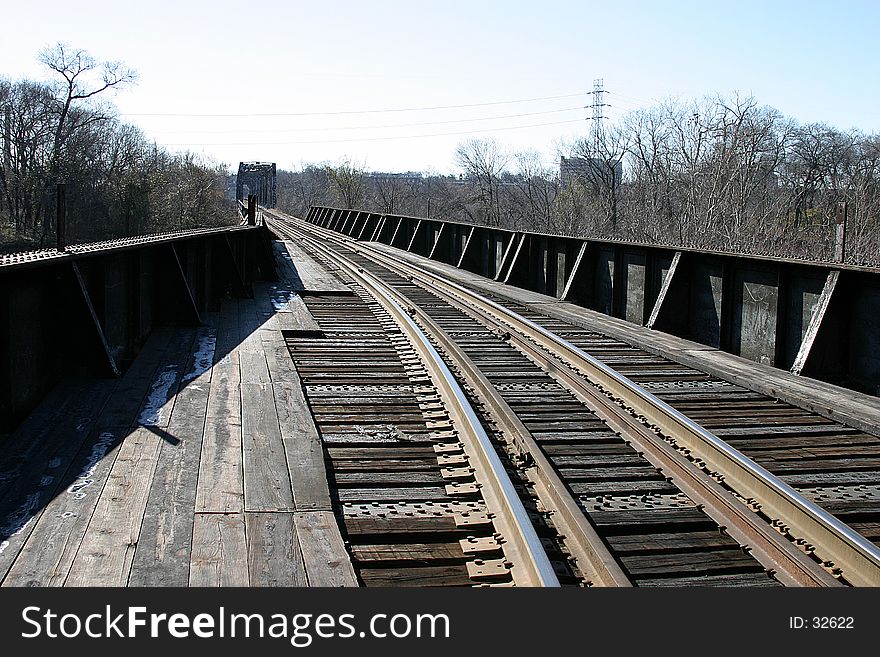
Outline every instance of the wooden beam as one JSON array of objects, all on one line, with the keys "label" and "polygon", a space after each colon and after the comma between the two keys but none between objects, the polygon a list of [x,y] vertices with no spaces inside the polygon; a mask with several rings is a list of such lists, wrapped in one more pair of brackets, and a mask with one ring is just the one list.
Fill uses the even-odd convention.
[{"label": "wooden beam", "polygon": [[456,265],[457,268],[461,268],[475,234],[476,226],[472,226],[464,246],[462,249],[462,252]]},{"label": "wooden beam", "polygon": [[522,232],[520,239],[510,263],[508,270],[503,280],[504,283],[509,283],[512,275],[519,260],[525,243],[527,238],[527,234]]},{"label": "wooden beam", "polygon": [[345,218],[340,227],[337,231],[343,234],[347,234],[347,230],[351,227],[359,213],[353,209],[348,211]]},{"label": "wooden beam", "polygon": [[376,241],[378,236],[381,232],[385,224],[387,219],[387,215],[382,215],[380,219],[377,223],[376,227],[371,236],[369,241]]},{"label": "wooden beam", "polygon": [[581,245],[570,273],[565,283],[562,295],[560,297],[561,300],[565,301],[569,298],[573,284],[578,274],[582,263],[584,259],[589,242],[584,240]]},{"label": "wooden beam", "polygon": [[497,281],[501,278],[507,262],[514,247],[513,245],[516,241],[517,236],[514,232],[510,237],[506,245],[501,261],[497,264],[497,268],[494,280]]},{"label": "wooden beam", "polygon": [[370,220],[371,215],[372,214],[368,213],[364,218],[363,224],[360,226],[360,230],[358,231],[356,236],[352,234],[351,236],[360,241],[363,237],[363,235],[366,230]]},{"label": "wooden beam", "polygon": [[75,261],[71,261],[71,265],[75,280],[86,309],[95,336],[97,337],[100,344],[101,351],[106,359],[106,363],[111,373],[115,376],[120,376],[120,371],[111,350],[102,326],[101,325],[79,267]]},{"label": "wooden beam", "polygon": [[294,522],[309,586],[314,587],[358,587],[358,581],[332,511],[309,511],[293,513]]},{"label": "wooden beam", "polygon": [[667,271],[663,281],[656,301],[652,309],[647,323],[645,328],[653,329],[657,321],[664,302],[667,296],[681,258],[682,251],[676,251],[671,262],[670,267]]},{"label": "wooden beam", "polygon": [[428,256],[429,259],[433,259],[435,251],[443,236],[444,229],[446,228],[446,223],[440,223],[440,229],[437,233],[436,237],[433,244]]},{"label": "wooden beam", "polygon": [[822,291],[814,309],[809,323],[791,369],[791,374],[800,375],[804,368],[825,316],[839,279],[840,270],[830,270],[828,274]]},{"label": "wooden beam", "polygon": [[390,240],[388,244],[391,246],[394,246],[395,241],[402,225],[405,217],[398,217],[398,222],[393,232]]},{"label": "wooden beam", "polygon": [[414,230],[407,246],[406,251],[411,252],[415,240],[419,233],[420,228],[422,223],[422,219],[418,219]]}]

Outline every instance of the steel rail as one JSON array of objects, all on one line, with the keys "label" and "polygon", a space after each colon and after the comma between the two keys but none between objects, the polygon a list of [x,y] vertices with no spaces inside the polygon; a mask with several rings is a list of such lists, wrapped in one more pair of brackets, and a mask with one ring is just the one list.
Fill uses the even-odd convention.
[{"label": "steel rail", "polygon": [[468,454],[477,464],[482,493],[490,509],[501,512],[493,520],[498,530],[508,542],[503,546],[507,559],[511,562],[511,574],[516,584],[527,586],[558,587],[560,583],[552,564],[506,471],[476,413],[443,359],[423,331],[407,313],[405,298],[382,281],[313,240],[312,244],[363,285],[390,314],[422,358],[435,386],[446,403],[446,408]]},{"label": "steel rail", "polygon": [[860,586],[880,586],[880,549],[837,518],[800,494],[783,481],[701,426],[627,378],[549,330],[458,284],[447,280],[416,265],[395,260],[368,245],[352,240],[348,247],[361,252],[368,250],[375,259],[405,275],[416,277],[422,282],[445,291],[497,318],[530,338],[615,396],[625,401],[636,415],[640,415],[685,448],[710,469],[720,474],[726,485],[748,500],[753,500],[769,518],[775,517],[790,534],[809,543],[823,559],[826,566],[838,568],[848,583]]},{"label": "steel rail", "polygon": [[535,486],[542,503],[553,515],[555,525],[585,578],[592,584],[607,586],[630,587],[633,583],[611,554],[608,548],[529,431],[496,389],[462,348],[422,309],[414,305],[408,310],[430,334],[456,365],[471,388],[490,411],[491,418],[501,430],[506,442],[521,456],[528,456],[530,465],[525,472]]},{"label": "steel rail", "polygon": [[[493,330],[506,332],[512,344],[589,407],[613,430],[627,438],[656,467],[663,471],[686,494],[742,545],[747,545],[755,557],[784,584],[807,586],[839,586],[840,582],[783,537],[677,450],[602,394],[577,371],[561,364],[531,340],[509,332],[510,327],[493,316],[476,315],[472,307],[424,280],[425,285],[460,310]],[[581,565],[587,564],[584,575],[600,584],[622,586],[630,584],[627,576],[595,532],[587,517],[568,493],[567,488],[523,425],[521,433],[516,427],[522,425],[502,399],[502,407],[494,409],[496,417],[508,417],[507,428],[513,427],[511,432],[521,451],[530,453],[535,463],[533,475],[542,500],[558,513],[553,519],[565,528],[565,543]],[[341,239],[330,232],[327,236],[337,243],[345,242],[352,251],[371,258],[379,264],[410,279],[406,268],[380,254],[366,255],[353,240]],[[464,378],[481,377],[490,390],[500,397],[474,365],[475,372],[462,371]],[[305,241],[314,243],[314,238],[305,230],[300,234]],[[461,366],[471,362],[466,358],[460,362],[456,355],[455,362]],[[419,314],[417,306],[409,312]],[[564,495],[553,495],[563,489]]]},{"label": "steel rail", "polygon": [[[802,496],[780,479],[664,402],[554,333],[486,298],[462,286],[442,278],[416,265],[397,261],[369,246],[308,223],[310,230],[316,230],[362,253],[367,250],[374,259],[402,274],[413,277],[435,288],[439,287],[469,304],[478,306],[487,314],[499,318],[517,331],[525,332],[530,338],[615,396],[625,400],[634,414],[639,415],[687,449],[709,469],[721,474],[726,485],[747,499],[753,500],[768,517],[774,517],[788,533],[812,545],[827,567],[836,567],[850,584],[872,586],[880,585],[880,550],[866,539],[819,506]],[[828,584],[827,578],[821,578],[815,584]],[[809,579],[809,573],[801,573]]]},{"label": "steel rail", "polygon": [[[550,376],[584,403],[614,431],[628,440],[644,457],[673,481],[677,487],[696,503],[732,537],[742,545],[748,546],[754,556],[784,584],[806,586],[839,586],[840,582],[756,515],[704,471],[642,421],[613,401],[593,383],[587,380],[579,370],[559,361],[557,357],[529,337],[515,333],[508,333],[509,341]],[[452,300],[453,305],[488,325],[504,330],[508,326],[492,316],[481,316],[466,305]]]},{"label": "steel rail", "polygon": [[[627,438],[646,459],[672,479],[676,485],[743,546],[748,546],[754,556],[784,584],[804,586],[841,586],[840,582],[747,507],[726,489],[645,424],[601,393],[594,383],[588,381],[581,371],[561,361],[561,357],[553,355],[548,347],[538,345],[535,340],[489,313],[476,311],[470,301],[465,301],[439,288],[434,274],[428,274],[428,280],[419,281],[456,307],[492,329],[505,331],[512,344],[589,407],[613,430]],[[575,534],[574,544],[587,554],[587,562],[601,583],[621,585],[627,575],[616,578],[617,573],[607,563],[602,550],[594,550],[588,531],[581,535]],[[367,255],[382,266],[413,279],[408,268],[380,253]],[[337,242],[345,242],[352,251],[364,255],[361,245],[345,240],[333,239]],[[535,446],[534,452],[542,456],[542,451]]]},{"label": "steel rail", "polygon": [[[506,441],[520,455],[529,454],[531,465],[525,472],[538,491],[538,496],[547,509],[554,513],[554,522],[571,554],[585,578],[593,585],[628,587],[633,584],[613,556],[532,435],[498,392],[463,349],[424,310],[411,303],[407,310],[450,357],[462,373],[468,384],[490,411],[492,419],[501,430]],[[302,236],[310,242],[314,241]]]}]

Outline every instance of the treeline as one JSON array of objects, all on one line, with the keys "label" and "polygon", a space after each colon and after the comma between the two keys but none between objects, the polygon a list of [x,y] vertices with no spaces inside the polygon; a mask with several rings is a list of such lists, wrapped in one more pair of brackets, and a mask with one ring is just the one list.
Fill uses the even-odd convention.
[{"label": "treeline", "polygon": [[202,161],[192,154],[172,154],[153,144],[136,128],[120,121],[113,105],[105,100],[106,91],[132,83],[136,74],[115,62],[97,62],[86,53],[60,44],[40,53],[40,59],[53,73],[53,82],[0,80],[0,137],[3,146],[0,179],[0,247],[14,249],[53,245],[55,233],[56,184],[65,183],[67,214],[67,241],[81,242],[161,231],[229,223],[235,216],[226,194],[229,179],[224,167]]},{"label": "treeline", "polygon": [[537,152],[512,153],[496,141],[475,139],[462,143],[454,154],[461,176],[368,174],[350,163],[334,166],[308,166],[299,171],[279,173],[279,205],[302,215],[311,204],[331,204],[391,213],[432,216],[536,231],[786,257],[833,260],[837,217],[845,205],[847,217],[845,261],[880,266],[880,136],[818,124],[801,125],[772,108],[759,106],[753,98],[716,98],[687,103],[673,101],[635,112],[560,150],[566,165],[547,165]]}]

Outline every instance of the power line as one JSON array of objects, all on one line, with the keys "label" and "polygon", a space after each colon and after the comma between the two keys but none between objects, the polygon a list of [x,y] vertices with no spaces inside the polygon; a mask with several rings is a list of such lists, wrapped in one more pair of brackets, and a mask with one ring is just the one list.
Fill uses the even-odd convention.
[{"label": "power line", "polygon": [[165,146],[173,147],[192,146],[259,146],[346,143],[370,141],[396,140],[477,134],[490,132],[569,124],[580,123],[582,119],[569,120],[525,125],[483,129],[470,131],[409,135],[347,139],[320,140],[276,142],[240,142],[218,143],[166,143]]},{"label": "power line", "polygon": [[617,97],[625,99],[629,99],[636,102],[646,104],[656,104],[661,102],[654,98],[647,99],[630,95],[620,93],[620,92],[607,91],[604,93],[609,93]]},{"label": "power line", "polygon": [[546,100],[551,100],[584,96],[583,92],[577,93],[524,99],[467,104],[426,107],[336,111],[330,112],[263,113],[244,113],[238,114],[232,113],[228,114],[218,113],[122,113],[123,116],[191,117],[280,117],[303,116],[323,116],[402,112],[423,111],[477,107],[534,102]]},{"label": "power line", "polygon": [[340,130],[361,130],[415,127],[475,122],[535,116],[566,112],[584,110],[582,106],[551,110],[486,117],[449,120],[441,121],[394,124],[330,127],[300,128],[261,130],[232,130],[228,129],[208,131],[184,131],[180,130],[168,131],[152,131],[153,133],[168,134],[227,134],[231,132],[253,134],[273,134],[297,132],[323,132]]}]

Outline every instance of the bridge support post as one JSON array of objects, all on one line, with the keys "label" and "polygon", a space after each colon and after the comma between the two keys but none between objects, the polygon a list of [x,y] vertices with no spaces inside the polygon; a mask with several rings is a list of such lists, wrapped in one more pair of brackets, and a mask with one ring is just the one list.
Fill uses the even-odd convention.
[{"label": "bridge support post", "polygon": [[839,269],[828,272],[824,287],[814,309],[799,349],[791,369],[791,374],[800,375],[805,367],[814,343],[815,342],[838,282],[840,273]]},{"label": "bridge support post", "polygon": [[58,183],[56,189],[56,249],[59,251],[64,251],[66,247],[66,187],[64,183]]},{"label": "bridge support post", "polygon": [[560,299],[564,301],[569,301],[572,297],[572,291],[581,269],[585,256],[589,242],[583,241],[581,244],[570,273],[567,278]]},{"label": "bridge support post", "polygon": [[443,244],[443,245],[448,247],[445,233],[449,232],[445,230],[447,225],[445,222],[440,224],[439,229],[435,232],[433,242],[428,257],[429,259],[437,259],[444,261],[442,258],[437,257],[435,258],[435,254],[437,254],[439,245]]},{"label": "bridge support post", "polygon": [[247,200],[247,221],[248,225],[256,225],[256,205],[257,197],[253,194],[249,194]]},{"label": "bridge support post", "polygon": [[521,243],[522,237],[520,236],[519,242],[517,239],[518,235],[514,232],[509,238],[505,247],[504,252],[500,260],[497,264],[496,272],[494,278],[495,282],[501,280],[506,276],[506,270],[509,269],[508,264],[514,253],[518,249],[517,245]]},{"label": "bridge support post", "polygon": [[521,270],[526,257],[523,252],[526,248],[526,243],[529,237],[527,233],[522,233],[516,246],[507,271],[503,279],[504,284],[518,285],[520,281],[526,281],[525,275]]},{"label": "bridge support post", "polygon": [[847,202],[838,202],[836,210],[836,221],[835,244],[834,260],[837,262],[843,262],[845,257],[845,244],[847,216]]},{"label": "bridge support post", "polygon": [[457,268],[462,269],[460,268],[470,269],[464,266],[466,258],[469,256],[469,247],[471,252],[474,251],[470,244],[475,240],[473,240],[477,226],[472,226],[464,241],[460,256],[455,264]]},{"label": "bridge support post", "polygon": [[91,330],[90,332],[96,337],[99,345],[99,349],[105,360],[105,367],[114,376],[119,377],[121,373],[114,357],[108,340],[100,322],[81,272],[76,262],[70,262],[75,282],[88,317]]},{"label": "bridge support post", "polygon": [[420,230],[422,226],[422,219],[417,219],[412,235],[408,243],[406,250],[408,252],[412,252],[415,243],[417,238],[421,235]]},{"label": "bridge support post", "polygon": [[657,298],[645,327],[652,330],[657,323],[659,315],[663,307],[664,302],[666,299],[681,258],[681,251],[676,251],[664,278]]}]

